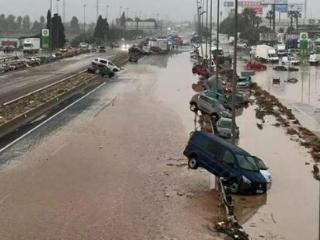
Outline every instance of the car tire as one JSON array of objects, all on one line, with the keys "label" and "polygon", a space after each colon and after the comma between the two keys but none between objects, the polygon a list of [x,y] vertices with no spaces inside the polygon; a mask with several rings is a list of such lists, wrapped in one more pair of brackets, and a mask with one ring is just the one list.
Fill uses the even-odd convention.
[{"label": "car tire", "polygon": [[188,167],[191,169],[197,169],[198,167],[198,163],[196,157],[193,156],[189,158],[188,163]]},{"label": "car tire", "polygon": [[215,113],[211,114],[211,117],[216,121],[218,121],[220,118],[219,114]]},{"label": "car tire", "polygon": [[190,105],[190,109],[191,111],[196,113],[198,110],[197,104],[195,103],[191,103]]},{"label": "car tire", "polygon": [[240,186],[238,182],[236,181],[235,181],[231,183],[229,187],[231,193],[235,194],[239,193],[240,189]]}]

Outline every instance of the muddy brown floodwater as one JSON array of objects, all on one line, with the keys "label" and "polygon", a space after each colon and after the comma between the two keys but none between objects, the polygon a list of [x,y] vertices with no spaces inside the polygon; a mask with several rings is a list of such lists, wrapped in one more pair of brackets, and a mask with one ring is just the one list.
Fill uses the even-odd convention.
[{"label": "muddy brown floodwater", "polygon": [[[14,146],[9,152],[21,153],[0,169],[0,239],[20,240],[31,239],[57,239],[72,240],[85,239],[96,240],[101,239],[138,240],[177,239],[204,240],[219,239],[217,234],[212,231],[213,222],[220,216],[216,191],[211,190],[213,177],[204,170],[187,170],[187,161],[182,154],[190,133],[194,128],[194,116],[189,110],[189,101],[193,94],[191,86],[197,79],[191,72],[191,65],[188,52],[176,55],[146,57],[138,64],[127,65],[125,69],[119,76],[42,128],[33,134]],[[267,196],[249,197],[237,196],[237,216],[253,239],[285,239],[289,240],[316,239],[318,217],[318,184],[310,174],[311,166],[305,164],[312,162],[308,153],[288,136],[283,129],[272,126],[274,120],[270,117],[262,130],[257,129],[254,106],[250,106],[237,120],[241,130],[240,146],[265,160],[273,176],[273,185]],[[65,123],[55,129],[54,124]]]},{"label": "muddy brown floodwater", "polygon": [[[210,175],[204,171],[191,171],[186,167],[187,162],[182,153],[193,127],[193,116],[188,109],[188,101],[193,78],[190,73],[191,65],[186,54],[171,56],[148,57],[137,64],[127,65],[125,69],[119,76],[79,103],[13,147],[8,152],[22,153],[10,161],[0,169],[0,239],[11,240],[40,239],[89,240],[108,239],[153,240],[162,239],[166,240],[175,239],[205,240],[218,239],[217,235],[210,230],[219,213],[217,207],[217,194],[210,190]],[[181,76],[181,67],[186,67],[185,74]],[[55,129],[60,122],[64,124]],[[19,148],[28,150],[22,152]],[[2,156],[11,154],[7,152]]]}]

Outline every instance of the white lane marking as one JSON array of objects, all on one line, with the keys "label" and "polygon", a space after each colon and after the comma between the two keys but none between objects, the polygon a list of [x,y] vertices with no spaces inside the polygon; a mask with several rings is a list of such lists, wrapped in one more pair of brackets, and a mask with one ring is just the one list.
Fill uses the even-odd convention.
[{"label": "white lane marking", "polygon": [[64,148],[67,144],[63,144],[61,145],[54,150],[50,155],[52,157],[55,155]]},{"label": "white lane marking", "polygon": [[6,194],[5,196],[0,199],[0,205],[2,205],[10,196],[10,194]]},{"label": "white lane marking", "polygon": [[103,83],[83,96],[61,110],[43,122],[36,126],[32,129],[27,132],[18,138],[11,142],[7,145],[1,149],[0,148],[0,153],[4,152],[6,150],[15,144],[20,141],[27,136],[32,133],[36,130],[43,126],[50,121],[73,106],[84,99],[85,98],[99,89],[106,84],[105,82]]},{"label": "white lane marking", "polygon": [[315,122],[319,122],[317,120],[304,111],[295,106],[296,105],[291,104],[291,107],[295,109],[295,110],[299,112],[306,117]]}]

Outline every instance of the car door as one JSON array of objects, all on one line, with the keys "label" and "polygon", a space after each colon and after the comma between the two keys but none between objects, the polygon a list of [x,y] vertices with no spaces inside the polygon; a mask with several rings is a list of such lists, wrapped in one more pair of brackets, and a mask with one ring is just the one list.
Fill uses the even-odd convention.
[{"label": "car door", "polygon": [[199,105],[198,107],[205,112],[208,113],[208,112],[210,108],[209,100],[206,96],[200,95],[199,100]]},{"label": "car door", "polygon": [[199,156],[200,156],[201,159],[200,160],[202,167],[206,169],[209,172],[217,176],[220,176],[218,171],[217,170],[217,160],[218,162],[217,153],[217,148],[214,143],[213,141],[207,140],[202,144],[202,150]]},{"label": "car door", "polygon": [[219,166],[220,167],[221,175],[221,176],[226,177],[228,177],[237,176],[236,171],[236,159],[234,154],[229,150],[225,150],[222,155]]}]

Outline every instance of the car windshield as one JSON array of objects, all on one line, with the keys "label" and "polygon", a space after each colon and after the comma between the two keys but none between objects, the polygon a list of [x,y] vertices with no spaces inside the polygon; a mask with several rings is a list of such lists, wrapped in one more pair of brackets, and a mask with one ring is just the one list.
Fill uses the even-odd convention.
[{"label": "car windshield", "polygon": [[220,121],[219,121],[218,125],[222,128],[229,128],[229,130],[232,126],[232,121],[226,120],[222,120]]},{"label": "car windshield", "polygon": [[107,64],[107,61],[103,60],[100,60],[101,63],[106,64]]},{"label": "car windshield", "polygon": [[256,157],[252,157],[254,158],[256,163],[260,170],[268,170],[268,168],[262,160]]},{"label": "car windshield", "polygon": [[254,157],[238,154],[236,156],[239,167],[245,170],[254,171],[259,171],[259,168],[256,162],[255,158],[252,158]]}]

